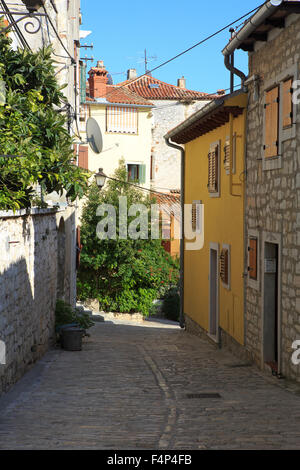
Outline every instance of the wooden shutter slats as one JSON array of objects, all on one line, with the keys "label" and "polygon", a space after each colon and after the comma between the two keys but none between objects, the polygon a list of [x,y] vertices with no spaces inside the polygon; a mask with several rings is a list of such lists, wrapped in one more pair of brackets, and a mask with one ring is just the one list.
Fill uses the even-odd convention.
[{"label": "wooden shutter slats", "polygon": [[257,280],[257,238],[250,238],[249,243],[249,266],[248,271],[249,269],[249,275],[251,279]]},{"label": "wooden shutter slats", "polygon": [[229,272],[229,250],[227,249],[222,249],[220,256],[220,275],[221,279],[224,284],[228,285],[229,275],[228,270]]},{"label": "wooden shutter slats", "polygon": [[265,146],[264,144],[265,156],[266,158],[273,157],[278,155],[278,143],[279,121],[279,87],[277,86],[266,93],[265,110]]},{"label": "wooden shutter slats", "polygon": [[197,208],[196,203],[193,203],[192,206],[192,231],[195,232],[196,232],[197,226],[197,210],[196,210]]},{"label": "wooden shutter slats", "polygon": [[209,192],[214,193],[218,192],[218,146],[216,146],[208,155],[208,190]]},{"label": "wooden shutter slats", "polygon": [[88,170],[88,151],[89,153],[88,147],[80,145],[79,147],[78,166],[84,169]]}]

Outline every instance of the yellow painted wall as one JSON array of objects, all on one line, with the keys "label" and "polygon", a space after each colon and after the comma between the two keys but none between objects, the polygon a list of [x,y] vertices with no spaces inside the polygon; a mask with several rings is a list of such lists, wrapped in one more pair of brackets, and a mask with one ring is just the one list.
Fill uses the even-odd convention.
[{"label": "yellow painted wall", "polygon": [[[219,243],[219,254],[224,243],[230,245],[231,255],[231,287],[228,291],[223,285],[219,276],[219,326],[237,340],[240,344],[244,344],[244,293],[243,277],[244,263],[244,234],[243,217],[244,185],[234,188],[233,192],[242,195],[242,197],[234,197],[230,195],[230,178],[226,173],[223,162],[225,142],[230,133],[230,125],[228,123],[186,144],[185,203],[190,204],[196,200],[201,200],[204,205],[204,248],[198,251],[185,251],[184,312],[208,332],[209,326],[209,268],[210,242]],[[210,145],[221,139],[220,174],[220,198],[211,198],[207,189],[208,175],[208,156]],[[233,131],[237,133],[236,156],[236,172],[233,176],[233,183],[239,183],[244,180],[244,140],[245,118],[246,112],[233,120]],[[225,104],[233,106],[237,105],[246,107],[246,95],[242,94],[227,100]]]}]

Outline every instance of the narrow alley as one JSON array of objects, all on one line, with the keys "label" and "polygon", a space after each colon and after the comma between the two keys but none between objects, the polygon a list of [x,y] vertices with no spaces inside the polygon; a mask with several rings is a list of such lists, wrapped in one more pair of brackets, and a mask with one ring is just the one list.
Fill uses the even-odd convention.
[{"label": "narrow alley", "polygon": [[218,449],[300,449],[300,400],[296,390],[290,391],[283,387],[283,382],[271,377],[264,376],[254,367],[225,352],[217,349],[207,341],[191,335],[180,329],[175,323],[163,321],[146,321],[142,324],[137,324],[108,320],[103,323],[98,323],[90,330],[91,336],[84,341],[83,350],[78,352],[70,352],[59,349],[49,351],[11,391],[0,399],[0,449],[183,449],[187,450]]}]

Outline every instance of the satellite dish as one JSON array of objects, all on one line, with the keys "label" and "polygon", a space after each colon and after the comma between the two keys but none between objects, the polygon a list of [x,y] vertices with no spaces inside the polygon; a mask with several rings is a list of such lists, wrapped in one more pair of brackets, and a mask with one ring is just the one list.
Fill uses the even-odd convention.
[{"label": "satellite dish", "polygon": [[279,6],[282,2],[282,0],[271,0],[271,4],[274,6]]},{"label": "satellite dish", "polygon": [[94,153],[99,154],[100,154],[103,148],[103,140],[101,131],[99,126],[97,122],[94,118],[89,118],[87,121],[86,128],[87,140],[90,146]]}]

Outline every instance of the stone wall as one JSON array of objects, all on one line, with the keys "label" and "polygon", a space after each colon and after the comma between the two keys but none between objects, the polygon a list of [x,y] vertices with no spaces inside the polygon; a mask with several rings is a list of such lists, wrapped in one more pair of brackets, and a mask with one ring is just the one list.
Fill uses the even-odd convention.
[{"label": "stone wall", "polygon": [[264,242],[273,240],[279,246],[279,302],[278,306],[280,343],[279,348],[279,366],[283,375],[289,378],[300,381],[300,367],[291,363],[292,344],[296,339],[300,339],[300,227],[300,172],[300,118],[298,105],[294,117],[294,133],[290,132],[290,138],[281,139],[280,150],[281,158],[274,158],[270,163],[265,161],[263,154],[264,136],[264,93],[268,87],[280,82],[288,70],[294,70],[294,78],[300,77],[300,22],[299,15],[293,15],[286,21],[286,28],[282,30],[273,30],[269,35],[269,41],[265,43],[257,43],[255,51],[250,54],[249,66],[250,64],[249,76],[259,74],[259,82],[249,84],[249,98],[247,144],[246,224],[247,235],[246,248],[248,244],[248,235],[257,233],[259,245],[259,275],[257,283],[246,282],[246,347],[259,366],[264,368],[264,308],[263,304],[264,294]]},{"label": "stone wall", "polygon": [[[24,211],[18,215],[0,212],[0,341],[4,342],[6,347],[6,365],[0,364],[0,394],[10,388],[30,367],[37,360],[45,353],[54,339],[55,306],[57,297],[58,257],[58,220],[65,216],[65,212],[45,211],[36,210],[28,216]],[[67,291],[72,277],[67,271],[70,262],[65,259],[65,275],[68,280]],[[64,292],[64,297],[68,300],[72,297],[70,292]],[[64,253],[66,247],[62,247]]]},{"label": "stone wall", "polygon": [[153,110],[152,148],[152,155],[154,159],[154,167],[152,185],[153,189],[164,192],[164,190],[180,189],[181,184],[180,177],[181,166],[180,165],[180,152],[167,146],[164,139],[164,135],[178,124],[182,122],[199,109],[210,101],[196,101],[192,104],[188,104],[172,100],[154,100],[155,107]]}]

